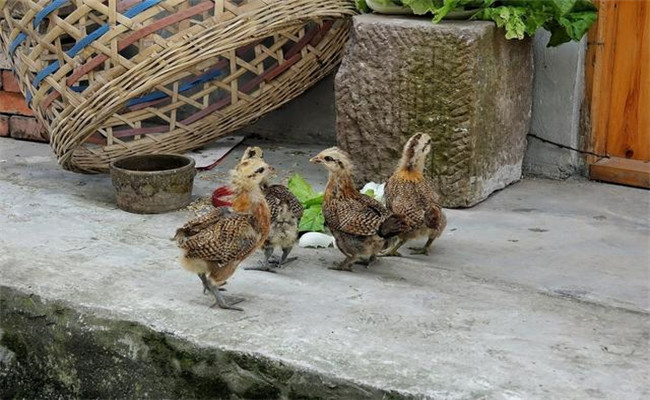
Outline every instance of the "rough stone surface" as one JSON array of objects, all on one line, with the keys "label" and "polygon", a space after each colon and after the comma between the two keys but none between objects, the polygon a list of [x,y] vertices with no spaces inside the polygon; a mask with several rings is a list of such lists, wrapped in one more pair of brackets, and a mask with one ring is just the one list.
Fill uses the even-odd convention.
[{"label": "rough stone surface", "polygon": [[[146,392],[150,398],[377,398],[408,397],[442,399],[642,399],[650,393],[648,372],[650,328],[648,218],[650,199],[647,191],[584,181],[523,180],[469,210],[448,210],[449,228],[433,246],[432,255],[385,259],[368,269],[359,266],[353,274],[326,269],[342,257],[336,249],[294,249],[298,260],[275,274],[239,269],[228,283],[226,295],[245,297],[243,314],[208,308],[214,301],[202,294],[200,280],[178,266],[178,251],[168,238],[194,213],[188,210],[156,215],[133,215],[116,209],[109,176],[73,174],[59,169],[47,145],[4,139],[0,145],[0,275],[1,297],[0,382],[0,399],[27,388],[40,393],[24,398],[142,398]],[[282,181],[297,170],[321,190],[326,176],[321,168],[306,161],[319,147],[286,148],[267,143],[245,143],[262,145],[268,162],[277,167]],[[196,176],[195,196],[204,196],[221,184],[242,153],[240,147],[215,170]],[[212,148],[189,154],[202,166],[215,159]],[[262,258],[258,253],[243,265],[255,265]]]},{"label": "rough stone surface", "polygon": [[354,17],[352,36],[336,80],[337,138],[339,145],[352,154],[359,166],[359,177],[366,180],[383,180],[392,172],[406,140],[416,132],[426,132],[432,136],[434,144],[429,168],[443,197],[443,204],[450,207],[468,207],[482,201],[492,192],[520,179],[522,163],[531,114],[532,52],[530,40],[508,41],[492,23],[458,21],[432,24],[430,20],[368,14]]}]

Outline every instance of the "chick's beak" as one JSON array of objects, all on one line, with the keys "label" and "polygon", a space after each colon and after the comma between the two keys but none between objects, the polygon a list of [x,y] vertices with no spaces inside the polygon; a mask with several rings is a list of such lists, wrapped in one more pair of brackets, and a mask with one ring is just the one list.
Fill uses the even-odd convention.
[{"label": "chick's beak", "polygon": [[314,156],[316,157],[313,157],[309,160],[311,164],[312,163],[317,164],[322,162],[322,159],[318,156]]},{"label": "chick's beak", "polygon": [[268,168],[269,174],[273,174],[272,175],[276,174],[277,171],[276,170],[273,166],[269,166]]}]

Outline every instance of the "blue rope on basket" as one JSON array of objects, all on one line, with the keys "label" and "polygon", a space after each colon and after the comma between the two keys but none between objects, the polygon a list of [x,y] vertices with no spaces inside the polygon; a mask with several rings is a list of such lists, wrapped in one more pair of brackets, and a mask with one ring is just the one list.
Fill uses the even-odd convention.
[{"label": "blue rope on basket", "polygon": [[[69,0],[55,0],[49,4],[36,14],[33,21],[33,27],[36,29],[45,18],[54,11],[61,7],[65,4],[69,2]],[[13,55],[18,46],[19,46],[26,40],[27,36],[24,32],[20,32],[14,40],[10,45],[9,50],[10,55],[14,56]]]},{"label": "blue rope on basket", "polygon": [[[108,32],[110,28],[108,24],[104,24],[94,31],[79,41],[70,49],[66,53],[71,59],[81,51],[95,41]],[[128,18],[132,18],[163,1],[161,0],[145,0],[126,11],[122,14]],[[38,88],[43,80],[48,76],[56,72],[60,67],[59,61],[55,61],[39,72],[37,74],[32,83],[35,88]]]}]

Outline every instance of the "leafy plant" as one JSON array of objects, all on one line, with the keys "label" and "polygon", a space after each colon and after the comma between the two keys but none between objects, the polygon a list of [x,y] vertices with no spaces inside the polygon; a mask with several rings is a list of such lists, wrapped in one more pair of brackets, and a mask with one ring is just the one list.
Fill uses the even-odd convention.
[{"label": "leafy plant", "polygon": [[305,209],[299,224],[299,232],[324,232],[324,217],[322,213],[322,205],[324,198],[323,193],[318,193],[314,191],[312,186],[299,174],[295,174],[288,180],[288,188],[296,197],[301,203]]},{"label": "leafy plant", "polygon": [[[434,22],[438,22],[453,11],[462,10],[475,12],[470,19],[487,20],[494,21],[498,26],[505,29],[507,39],[522,39],[526,36],[532,36],[538,29],[543,28],[552,34],[547,46],[556,46],[571,40],[578,41],[583,37],[597,18],[597,7],[589,0],[374,0],[383,3],[388,2],[409,7],[417,15],[432,14]],[[357,0],[357,7],[363,12],[369,9],[364,0]]]}]

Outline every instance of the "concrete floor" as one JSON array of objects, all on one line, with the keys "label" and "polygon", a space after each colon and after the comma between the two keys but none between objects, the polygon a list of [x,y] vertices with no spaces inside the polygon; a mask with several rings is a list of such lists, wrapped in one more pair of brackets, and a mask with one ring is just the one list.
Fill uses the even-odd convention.
[{"label": "concrete floor", "polygon": [[[277,274],[239,270],[227,285],[229,293],[247,298],[243,313],[207,309],[213,300],[202,294],[199,279],[179,268],[176,248],[169,240],[176,228],[194,214],[187,210],[161,215],[131,215],[116,209],[109,177],[79,175],[58,169],[48,146],[0,139],[0,285],[60,301],[103,317],[135,321],[198,344],[262,355],[330,376],[422,397],[511,399],[586,398],[632,399],[649,397],[649,335],[650,196],[648,191],[577,180],[562,182],[527,179],[498,193],[471,210],[448,210],[449,225],[430,255],[384,260],[370,269],[347,273],[325,269],[342,255],[334,249],[297,249],[299,260]],[[297,170],[322,187],[326,174],[306,161],[316,148],[288,149],[265,145],[268,161],[282,171],[280,179]],[[223,169],[198,175],[194,195],[205,196],[226,175]],[[214,148],[192,154],[200,165],[210,162]],[[222,166],[228,169],[239,155],[238,150]],[[257,263],[258,254],[244,264]]]}]

